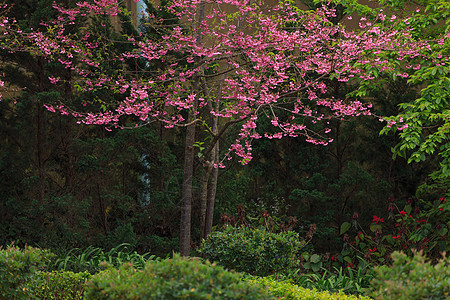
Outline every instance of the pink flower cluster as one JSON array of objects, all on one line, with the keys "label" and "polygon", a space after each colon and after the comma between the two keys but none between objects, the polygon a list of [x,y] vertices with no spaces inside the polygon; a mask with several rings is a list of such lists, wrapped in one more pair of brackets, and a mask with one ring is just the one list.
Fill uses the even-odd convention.
[{"label": "pink flower cluster", "polygon": [[[192,111],[200,124],[205,115],[222,120],[218,124],[241,124],[241,129],[235,141],[229,148],[229,153],[234,152],[244,165],[252,159],[252,140],[264,137],[270,139],[304,136],[307,142],[326,145],[332,141],[329,127],[317,133],[310,129],[310,124],[348,116],[371,115],[370,104],[363,103],[361,99],[336,99],[327,95],[327,83],[332,79],[344,82],[355,80],[369,80],[374,79],[373,68],[381,72],[394,70],[399,64],[379,57],[388,51],[399,60],[419,57],[419,51],[425,44],[413,41],[408,30],[399,32],[361,18],[359,30],[349,30],[340,24],[334,24],[328,20],[335,15],[335,10],[324,6],[313,13],[300,11],[286,3],[268,8],[248,0],[174,0],[167,9],[179,18],[179,23],[165,31],[159,40],[144,35],[124,37],[130,50],[118,54],[116,41],[109,40],[106,36],[94,36],[87,25],[75,34],[67,28],[78,19],[92,14],[114,16],[120,12],[119,0],[94,0],[94,4],[83,0],[77,3],[76,8],[69,9],[56,4],[52,5],[61,15],[44,31],[33,30],[29,35],[20,34],[20,38],[27,41],[10,47],[23,47],[31,53],[60,64],[77,75],[74,84],[85,92],[111,90],[119,101],[108,107],[108,111],[78,111],[61,103],[46,106],[50,110],[73,115],[86,124],[110,125],[120,127],[121,116],[136,116],[140,122],[161,121],[167,128],[186,125],[185,112]],[[144,60],[148,66],[164,64],[164,68],[151,67],[143,72],[134,72],[126,68],[124,62]],[[269,118],[275,131],[258,132],[258,120],[261,116]],[[121,66],[111,75],[106,75],[103,69],[105,61]],[[148,25],[163,29],[164,20],[149,16]],[[223,4],[233,9],[236,14],[227,14],[222,9]],[[49,81],[54,84],[61,82],[60,78],[50,76]],[[199,11],[204,3],[207,8],[201,15]],[[12,30],[5,29],[8,34],[18,34]],[[5,17],[2,24],[9,23]],[[386,17],[380,13],[381,21]],[[397,76],[408,76],[402,72]],[[98,99],[101,104],[108,102]],[[391,22],[398,21],[393,16]],[[406,129],[406,124],[398,129]],[[293,24],[289,29],[286,24]]]}]

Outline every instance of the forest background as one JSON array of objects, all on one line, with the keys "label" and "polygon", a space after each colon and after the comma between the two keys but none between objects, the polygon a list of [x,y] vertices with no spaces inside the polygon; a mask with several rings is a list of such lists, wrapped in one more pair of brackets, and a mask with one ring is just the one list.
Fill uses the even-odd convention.
[{"label": "forest background", "polygon": [[[77,124],[76,120],[50,112],[44,107],[59,97],[73,94],[69,86],[51,84],[50,75],[71,76],[59,66],[25,53],[3,51],[1,68],[6,81],[14,84],[14,90],[3,96],[0,106],[0,196],[0,245],[6,245],[13,242],[49,248],[62,253],[74,248],[85,248],[91,245],[109,249],[126,242],[135,250],[164,256],[179,249],[180,215],[185,128],[168,129],[158,123],[130,130],[107,130],[99,126]],[[299,138],[256,140],[253,144],[253,159],[246,167],[234,160],[218,171],[218,181],[214,212],[215,228],[221,227],[225,223],[247,223],[264,226],[274,231],[281,230],[283,222],[303,236],[307,236],[313,223],[316,229],[308,247],[319,253],[339,253],[348,241],[343,236],[342,225],[356,220],[365,228],[369,228],[376,216],[387,221],[392,213],[399,213],[406,205],[418,213],[443,202],[449,191],[448,171],[442,167],[449,164],[433,151],[415,161],[393,155],[393,151],[404,139],[395,131],[380,136],[385,124],[373,117],[362,116],[357,118],[330,121],[333,142],[325,147],[308,143]],[[407,83],[407,78],[384,79],[383,84],[372,87],[365,96],[372,104],[377,116],[397,116],[403,112],[398,105],[419,98],[421,88]],[[23,29],[39,27],[42,21],[52,19],[56,13],[50,0],[5,1],[12,5],[11,12]],[[192,249],[201,242],[201,183],[203,171],[200,160],[196,160],[193,186]],[[329,93],[338,97],[353,89],[348,83],[330,82]],[[128,16],[122,15],[122,31],[132,34],[134,28]],[[448,81],[442,105],[448,114]],[[232,144],[231,133],[222,137],[226,144]],[[196,154],[202,152],[202,141],[195,146]],[[338,19],[344,16],[345,7],[340,5]],[[441,147],[447,152],[448,132]],[[413,152],[406,148],[406,153],[396,152],[407,158]],[[111,35],[115,35],[113,24],[107,24]],[[271,127],[270,123],[261,121],[260,128]],[[95,26],[106,20],[93,20]],[[304,1],[312,10],[315,4]],[[448,236],[448,231],[439,236]]]}]

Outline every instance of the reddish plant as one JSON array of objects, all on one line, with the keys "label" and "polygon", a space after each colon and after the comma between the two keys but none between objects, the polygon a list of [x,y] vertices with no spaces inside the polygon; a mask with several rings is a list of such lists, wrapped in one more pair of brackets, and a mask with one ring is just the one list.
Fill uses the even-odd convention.
[{"label": "reddish plant", "polygon": [[[344,233],[344,239],[345,243],[343,252],[337,255],[340,261],[355,262],[358,256],[363,258],[368,262],[374,264],[384,263],[386,258],[394,251],[402,250],[413,256],[414,250],[423,250],[430,258],[437,259],[440,257],[440,252],[450,250],[447,242],[449,231],[448,224],[444,224],[448,218],[449,207],[443,200],[435,201],[433,206],[427,209],[416,209],[411,214],[413,201],[408,201],[403,210],[401,210],[396,207],[397,213],[393,215],[393,219],[389,222],[384,223],[382,218],[374,216],[370,230],[370,234],[366,234],[364,229],[358,222],[355,238],[351,242],[347,231],[351,228],[350,223],[342,227],[347,229]],[[388,213],[392,213],[391,210],[394,201],[389,201],[388,206]],[[419,205],[417,199],[415,204]]]}]

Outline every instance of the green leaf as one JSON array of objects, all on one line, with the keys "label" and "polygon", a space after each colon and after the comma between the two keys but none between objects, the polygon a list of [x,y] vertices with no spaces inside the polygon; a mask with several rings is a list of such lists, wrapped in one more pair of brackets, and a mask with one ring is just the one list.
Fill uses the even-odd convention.
[{"label": "green leaf", "polygon": [[449,247],[447,242],[445,241],[439,241],[439,248],[441,252],[448,251],[448,249]]},{"label": "green leaf", "polygon": [[313,254],[311,257],[310,261],[316,264],[317,263],[320,261],[320,256],[316,254]]},{"label": "green leaf", "polygon": [[342,222],[340,229],[340,233],[341,235],[348,231],[350,229],[351,225],[349,222],[344,222],[343,224]]},{"label": "green leaf", "polygon": [[321,262],[317,264],[313,264],[312,263],[311,268],[314,272],[318,272],[322,266],[322,262]]},{"label": "green leaf", "polygon": [[376,232],[378,228],[378,225],[373,225],[375,224],[371,225],[370,224],[370,229],[372,232]]},{"label": "green leaf", "polygon": [[412,210],[412,209],[411,205],[406,205],[405,208],[405,212],[406,210],[407,214],[410,214]]}]

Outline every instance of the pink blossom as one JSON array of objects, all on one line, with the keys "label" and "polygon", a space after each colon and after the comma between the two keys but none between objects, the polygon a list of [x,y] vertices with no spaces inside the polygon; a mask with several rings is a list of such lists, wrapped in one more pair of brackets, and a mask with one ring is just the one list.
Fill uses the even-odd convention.
[{"label": "pink blossom", "polygon": [[399,131],[403,130],[407,128],[408,128],[408,124],[405,123],[405,124],[397,128]]},{"label": "pink blossom", "polygon": [[[314,133],[307,125],[352,116],[371,115],[371,105],[357,99],[327,97],[330,79],[335,78],[339,82],[373,80],[374,74],[366,70],[373,69],[394,73],[401,77],[407,77],[406,65],[415,70],[422,68],[417,63],[423,52],[431,48],[430,43],[413,41],[409,28],[399,31],[369,22],[367,18],[361,17],[359,26],[365,30],[352,30],[329,21],[336,15],[335,9],[322,6],[313,12],[303,13],[284,1],[272,8],[270,13],[246,0],[206,0],[208,7],[203,20],[198,20],[198,1],[173,0],[167,8],[182,22],[173,26],[159,39],[146,38],[144,33],[140,37],[124,36],[128,50],[116,55],[118,41],[97,40],[86,26],[75,36],[69,25],[88,15],[116,16],[120,9],[118,0],[78,1],[74,8],[66,8],[56,3],[52,5],[60,16],[42,25],[43,31],[30,30],[31,34],[19,36],[32,46],[22,49],[44,58],[48,62],[56,63],[76,74],[78,87],[83,91],[112,91],[117,100],[107,111],[75,112],[64,106],[47,108],[77,117],[84,123],[120,128],[121,117],[131,115],[143,122],[160,121],[167,128],[187,125],[188,110],[198,119],[194,122],[203,122],[208,113],[220,124],[235,123],[241,128],[227,155],[233,153],[246,165],[252,158],[252,140],[261,138],[276,139],[303,136],[307,142],[324,146],[333,141],[326,136],[331,132],[330,127]],[[169,67],[151,69],[144,72],[118,68],[114,75],[106,76],[103,67],[106,56],[111,64],[122,66],[128,61],[141,60],[153,65],[165,64]],[[261,116],[267,117],[278,132],[265,134],[257,125]],[[224,4],[235,10],[239,26],[230,20],[222,8]],[[17,36],[17,31],[10,30],[11,20],[4,17],[0,23],[5,33]],[[398,66],[380,57],[386,51],[401,62]],[[149,26],[160,27],[165,21],[149,15]],[[284,25],[298,21],[298,28],[286,31]],[[51,83],[56,84],[60,78],[48,77]],[[383,21],[387,17],[380,11],[379,18]],[[397,122],[390,120],[387,127],[394,126]],[[107,98],[98,101],[110,103],[111,99]],[[9,51],[20,45],[11,44]],[[402,130],[408,125],[404,124],[397,129]],[[391,21],[395,21],[398,17],[392,16]],[[175,59],[171,54],[180,55]]]},{"label": "pink blossom", "polygon": [[56,112],[55,108],[53,106],[44,104],[44,106],[48,111],[52,112]]},{"label": "pink blossom", "polygon": [[59,80],[59,78],[49,77],[48,77],[50,81],[52,84],[56,84]]}]

